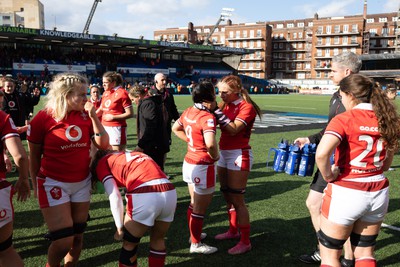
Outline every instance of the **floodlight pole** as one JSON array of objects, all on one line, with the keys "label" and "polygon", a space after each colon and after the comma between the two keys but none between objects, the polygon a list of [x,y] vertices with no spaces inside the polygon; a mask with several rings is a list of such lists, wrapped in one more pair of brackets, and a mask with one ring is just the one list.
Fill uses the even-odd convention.
[{"label": "floodlight pole", "polygon": [[99,2],[103,1],[101,0],[94,0],[94,2],[88,17],[87,21],[83,30],[84,35],[89,33],[89,27],[94,14],[97,6]]},{"label": "floodlight pole", "polygon": [[221,21],[223,21],[231,16],[232,16],[232,12],[235,10],[232,8],[223,8],[219,18],[215,25],[214,25],[212,29],[205,39],[203,43],[203,45],[207,45],[209,44],[209,40],[216,29],[219,25]]}]

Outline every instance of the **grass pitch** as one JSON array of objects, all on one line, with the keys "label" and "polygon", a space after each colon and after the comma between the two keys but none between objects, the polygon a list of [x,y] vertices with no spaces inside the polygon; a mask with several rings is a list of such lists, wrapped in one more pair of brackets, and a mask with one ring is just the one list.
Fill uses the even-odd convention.
[{"label": "grass pitch", "polygon": [[[174,177],[173,181],[178,193],[178,204],[174,220],[167,237],[167,266],[234,266],[309,266],[298,261],[298,255],[314,250],[316,239],[305,203],[312,177],[291,176],[283,173],[274,173],[272,169],[266,167],[267,157],[269,148],[276,147],[281,138],[293,140],[297,137],[312,134],[321,129],[312,129],[311,125],[309,130],[272,133],[252,134],[251,141],[255,160],[248,182],[246,198],[251,220],[251,238],[253,249],[244,255],[231,256],[226,251],[234,245],[235,241],[215,241],[212,236],[227,230],[227,219],[224,200],[220,192],[216,192],[204,222],[204,230],[208,235],[204,242],[220,249],[217,253],[210,255],[189,255],[189,233],[186,220],[186,210],[190,200],[186,186],[181,177],[181,167],[186,148],[186,144],[174,136],[172,146],[166,164],[166,172]],[[84,247],[80,260],[79,266],[116,266],[121,244],[113,240],[115,228],[109,208],[108,197],[103,194],[93,194],[90,212],[91,218],[84,236]],[[32,198],[24,203],[15,202],[14,245],[28,267],[45,266],[48,243],[42,236],[47,231],[36,199]],[[277,95],[252,95],[253,99],[265,113],[269,111],[280,112],[291,112],[320,115],[328,115],[329,96]],[[376,256],[379,266],[400,266],[400,233],[394,229],[382,228],[376,247]],[[400,227],[399,196],[399,183],[397,177],[400,170],[400,157],[396,154],[393,165],[395,171],[387,172],[391,185],[389,210],[385,220],[385,224]],[[148,244],[149,239],[146,235],[139,246],[138,259],[139,266],[147,266]],[[135,119],[131,119],[129,123],[128,138],[128,149],[136,146]],[[192,104],[190,96],[174,96],[180,112]],[[11,174],[9,180],[15,180],[15,174]]]}]

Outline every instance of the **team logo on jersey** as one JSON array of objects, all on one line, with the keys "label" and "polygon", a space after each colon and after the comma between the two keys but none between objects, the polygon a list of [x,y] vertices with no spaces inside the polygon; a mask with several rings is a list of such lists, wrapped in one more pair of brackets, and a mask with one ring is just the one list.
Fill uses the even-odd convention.
[{"label": "team logo on jersey", "polygon": [[56,200],[59,200],[62,196],[62,190],[60,189],[61,188],[56,186],[54,187],[50,190],[51,197]]},{"label": "team logo on jersey", "polygon": [[10,108],[14,108],[16,105],[17,104],[13,101],[9,101],[8,104],[8,105]]},{"label": "team logo on jersey", "polygon": [[85,120],[87,120],[88,114],[84,112],[81,112],[81,117]]},{"label": "team logo on jersey", "polygon": [[195,183],[198,184],[200,183],[200,178],[199,177],[195,177],[194,180]]},{"label": "team logo on jersey", "polygon": [[82,131],[79,126],[74,125],[70,125],[66,130],[66,135],[67,139],[73,142],[75,142],[81,139],[82,137]]},{"label": "team logo on jersey", "polygon": [[107,102],[104,103],[104,106],[108,108],[108,106],[109,108],[111,104],[111,100],[109,99],[105,101]]},{"label": "team logo on jersey", "polygon": [[0,211],[0,219],[4,219],[6,217],[7,213],[8,212],[4,209]]},{"label": "team logo on jersey", "polygon": [[208,119],[207,122],[208,127],[214,127],[215,126],[214,121],[213,119]]}]

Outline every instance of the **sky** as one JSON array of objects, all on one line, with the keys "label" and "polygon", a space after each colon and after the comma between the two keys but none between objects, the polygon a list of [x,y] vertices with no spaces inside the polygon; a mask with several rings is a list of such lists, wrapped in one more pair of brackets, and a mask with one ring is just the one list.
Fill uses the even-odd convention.
[{"label": "sky", "polygon": [[[167,28],[186,27],[190,21],[196,26],[207,25],[213,25],[218,21],[222,8],[233,8],[231,19],[233,23],[245,23],[263,21],[288,20],[293,19],[312,18],[316,12],[321,17],[333,17],[362,14],[363,10],[364,0],[336,0],[332,1],[322,0],[213,0],[102,0],[98,4],[89,28],[90,34],[111,35],[117,33],[119,37],[136,38],[142,36],[146,39],[153,40],[153,31]],[[94,0],[70,0],[66,1],[46,0],[40,0],[44,6],[45,16],[45,29],[52,29],[56,26],[58,31],[82,32],[94,2]],[[400,9],[400,0],[368,0],[368,14],[396,12]]]}]

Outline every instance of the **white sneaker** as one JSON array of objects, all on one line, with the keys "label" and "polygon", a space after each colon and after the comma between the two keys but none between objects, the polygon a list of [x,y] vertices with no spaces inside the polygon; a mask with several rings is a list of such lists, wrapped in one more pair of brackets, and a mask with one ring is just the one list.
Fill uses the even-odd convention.
[{"label": "white sneaker", "polygon": [[[205,239],[207,237],[207,233],[203,233],[205,232],[201,233],[201,240]],[[189,237],[188,243],[191,244],[191,237]]]},{"label": "white sneaker", "polygon": [[211,254],[216,252],[219,250],[215,247],[209,246],[205,244],[200,242],[201,243],[192,243],[190,247],[190,253]]}]

